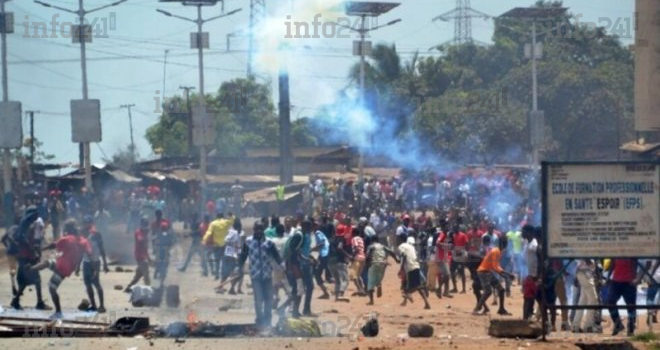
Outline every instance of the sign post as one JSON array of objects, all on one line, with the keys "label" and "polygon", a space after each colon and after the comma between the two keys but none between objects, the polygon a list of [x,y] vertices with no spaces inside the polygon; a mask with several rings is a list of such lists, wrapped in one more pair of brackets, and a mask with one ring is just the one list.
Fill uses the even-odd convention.
[{"label": "sign post", "polygon": [[561,259],[576,258],[657,258],[660,254],[660,164],[649,162],[619,163],[543,163],[543,178],[544,206],[547,210],[544,224],[548,257]]},{"label": "sign post", "polygon": [[[558,275],[545,276],[545,260],[550,259],[633,259],[642,258],[657,259],[660,255],[660,163],[651,161],[633,162],[542,162],[541,172],[543,249],[541,257],[542,270],[541,277],[543,283],[541,307],[543,315],[542,321],[544,341],[547,331],[547,301],[544,294],[546,279],[550,279],[550,285]],[[659,309],[659,305],[638,305],[630,306],[608,305],[612,302],[606,300],[598,305],[588,305],[556,306],[557,309],[608,309],[621,308],[644,309]],[[646,275],[650,275],[648,269],[638,263]]]}]

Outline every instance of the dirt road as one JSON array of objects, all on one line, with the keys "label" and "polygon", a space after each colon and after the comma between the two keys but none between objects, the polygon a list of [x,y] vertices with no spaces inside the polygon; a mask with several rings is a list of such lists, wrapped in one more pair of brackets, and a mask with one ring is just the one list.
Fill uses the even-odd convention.
[{"label": "dirt road", "polygon": [[[2,339],[2,347],[8,349],[95,349],[174,349],[189,348],[200,349],[223,348],[259,350],[264,349],[343,349],[354,350],[416,349],[420,350],[443,349],[491,350],[500,349],[537,349],[541,350],[576,349],[575,343],[582,341],[602,342],[612,340],[607,336],[611,331],[609,325],[603,335],[553,334],[547,343],[524,340],[503,340],[487,337],[488,316],[473,317],[470,312],[474,306],[474,297],[468,289],[468,294],[455,294],[453,299],[438,299],[431,295],[432,310],[424,310],[422,300],[416,295],[414,303],[402,308],[396,268],[392,265],[386,272],[383,298],[377,299],[375,306],[367,306],[366,298],[352,297],[350,304],[316,299],[312,303],[313,312],[319,314],[318,320],[327,336],[319,339],[257,338],[227,339],[190,339],[182,343],[175,343],[174,339],[157,339],[152,342],[139,338],[103,339],[35,338]],[[114,265],[109,273],[101,276],[105,291],[108,313],[87,318],[93,320],[110,322],[121,316],[149,316],[152,324],[166,324],[173,321],[185,321],[188,313],[191,309],[200,320],[218,323],[253,323],[252,295],[234,296],[216,294],[212,288],[218,284],[210,277],[202,278],[199,263],[193,262],[187,272],[181,273],[175,270],[178,262],[170,264],[168,284],[180,284],[182,304],[178,309],[133,308],[128,301],[128,295],[112,287],[116,285],[124,286],[132,277],[132,272],[115,272]],[[82,298],[87,298],[81,277],[72,276],[61,283],[60,292],[65,315],[83,317],[74,310]],[[360,327],[370,312],[378,312],[381,329],[377,338],[363,339],[358,337]],[[435,329],[434,337],[427,339],[408,339],[405,335],[408,325],[414,322],[431,323]],[[506,307],[513,315],[508,318],[520,318],[522,313],[522,298],[519,286],[514,286],[513,297],[506,300]],[[0,301],[5,309],[10,302],[11,294],[8,277],[2,277],[0,285]],[[113,249],[132,251],[132,237],[119,234],[113,241]],[[27,308],[35,305],[34,291],[29,290],[21,303]],[[0,275],[8,276],[6,259],[0,260]],[[646,316],[639,319],[639,332],[647,331]],[[51,273],[45,270],[42,274],[42,280],[49,280]],[[124,265],[122,267],[133,270],[136,266]],[[229,310],[219,312],[219,306]],[[49,301],[47,288],[43,290]],[[245,291],[249,293],[252,289],[245,287]],[[638,349],[645,349],[640,343]],[[249,284],[247,276],[244,283]]]}]

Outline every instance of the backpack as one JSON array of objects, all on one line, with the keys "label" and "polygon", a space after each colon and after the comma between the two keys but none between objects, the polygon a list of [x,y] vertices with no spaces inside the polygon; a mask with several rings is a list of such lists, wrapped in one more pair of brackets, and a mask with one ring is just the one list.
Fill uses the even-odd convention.
[{"label": "backpack", "polygon": [[[296,229],[295,233],[288,237],[283,247],[282,254],[282,258],[286,261],[288,261],[292,256],[293,252],[301,247],[303,243],[303,236],[301,231],[297,230]],[[297,236],[301,237],[300,238],[300,241],[298,245],[294,246],[293,238]]]}]

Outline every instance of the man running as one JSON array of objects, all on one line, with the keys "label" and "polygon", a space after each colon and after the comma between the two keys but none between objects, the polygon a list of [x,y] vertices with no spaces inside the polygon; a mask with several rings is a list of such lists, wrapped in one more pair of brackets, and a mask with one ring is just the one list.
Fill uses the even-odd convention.
[{"label": "man running", "polygon": [[[513,278],[514,276],[503,270],[500,264],[502,253],[506,248],[508,243],[506,237],[500,237],[498,247],[493,248],[487,253],[477,271],[484,292],[473,312],[474,315],[487,314],[489,310],[486,305],[486,301],[493,293],[493,288],[497,289],[499,300],[499,306],[498,315],[511,315],[504,307],[505,288],[502,285],[500,277],[503,275]],[[484,311],[480,312],[483,307]]]},{"label": "man running", "polygon": [[62,312],[59,295],[57,290],[64,279],[70,276],[77,268],[80,264],[84,254],[92,255],[92,249],[89,242],[86,238],[80,236],[76,221],[71,219],[66,222],[64,227],[65,235],[54,243],[43,248],[43,250],[55,249],[58,254],[56,258],[44,261],[32,267],[33,272],[49,268],[54,272],[49,282],[49,291],[55,307],[55,312],[50,318],[57,319],[62,319]]},{"label": "man running", "polygon": [[430,305],[427,298],[427,292],[426,287],[422,280],[419,262],[417,260],[417,254],[414,246],[407,242],[407,238],[403,234],[398,236],[399,241],[398,254],[401,260],[401,269],[405,275],[404,298],[402,306],[406,305],[408,300],[412,300],[411,293],[418,291],[425,303],[425,309],[430,309]]},{"label": "man running", "polygon": [[386,246],[380,243],[380,238],[376,236],[367,250],[366,258],[368,269],[368,285],[367,289],[369,297],[369,303],[366,305],[374,305],[374,289],[376,289],[378,298],[382,297],[382,289],[381,284],[384,277],[385,271],[387,264],[387,257],[390,256],[398,263],[400,262],[396,255],[396,253]]},{"label": "man running", "polygon": [[145,285],[150,286],[150,277],[149,266],[152,262],[148,252],[149,234],[149,221],[147,217],[143,217],[140,221],[140,227],[134,231],[134,254],[137,264],[135,274],[131,282],[125,288],[124,292],[129,293],[131,292],[131,287],[136,284],[143,277]]}]

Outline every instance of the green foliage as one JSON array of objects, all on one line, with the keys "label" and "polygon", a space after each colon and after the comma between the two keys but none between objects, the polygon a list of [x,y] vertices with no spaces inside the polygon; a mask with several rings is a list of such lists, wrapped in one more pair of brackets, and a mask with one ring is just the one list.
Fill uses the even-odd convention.
[{"label": "green foliage", "polygon": [[631,340],[636,341],[650,343],[648,342],[656,341],[660,340],[660,336],[658,334],[651,332],[647,332],[639,334],[638,334],[632,337]]},{"label": "green foliage", "polygon": [[[492,46],[479,46],[472,44],[439,47],[440,55],[432,57],[415,56],[403,62],[393,45],[375,45],[365,67],[365,105],[374,118],[376,142],[379,150],[402,149],[414,144],[424,154],[439,154],[445,159],[463,162],[526,162],[529,149],[528,116],[532,108],[532,62],[524,57],[524,46],[532,41],[530,23],[512,19],[496,19]],[[563,160],[614,159],[622,143],[633,138],[633,54],[615,37],[608,36],[603,28],[588,28],[571,19],[571,13],[551,20],[554,24],[565,23],[571,35],[559,34],[544,22],[539,24],[537,40],[543,44],[543,58],[537,61],[538,93],[538,108],[545,112],[546,139],[541,151],[541,158]],[[216,93],[205,97],[213,113],[216,135],[214,147],[218,155],[241,155],[246,147],[276,147],[278,143],[278,122],[269,87],[249,79],[238,79],[222,84]],[[355,142],[356,130],[370,125],[357,125],[363,120],[346,118],[352,111],[355,98],[349,98],[359,84],[360,68],[355,64],[348,73],[351,85],[338,94],[335,105],[322,106],[315,115],[292,122],[292,136],[295,147]],[[181,108],[163,113],[158,124],[148,129],[146,136],[153,148],[165,155],[187,155],[187,107],[180,96],[167,101]],[[560,7],[560,1],[538,1],[537,6]]]},{"label": "green foliage", "polygon": [[[277,147],[279,131],[277,115],[271,97],[271,89],[266,85],[257,83],[254,79],[236,79],[231,81],[223,83],[216,94],[205,96],[208,109],[212,114],[215,133],[215,139],[213,147],[219,156],[241,156],[247,147]],[[177,96],[167,101],[165,110],[161,116],[159,122],[149,128],[146,133],[146,137],[155,153],[165,156],[181,156],[189,153],[188,146],[188,109],[184,98]],[[306,129],[308,123],[304,121],[293,121],[292,126],[292,134],[295,146],[310,146],[315,145],[315,140]],[[189,101],[195,101],[199,96],[192,94]]]},{"label": "green foliage", "polygon": [[[532,62],[524,57],[524,46],[532,41],[530,23],[511,19],[498,19],[493,37],[494,44],[486,47],[472,44],[439,47],[441,56],[420,59],[416,54],[410,61],[401,63],[393,46],[375,45],[366,67],[365,92],[368,107],[379,120],[397,123],[390,142],[395,142],[402,135],[418,135],[419,141],[433,151],[454,160],[484,162],[525,161],[529,149],[528,116],[532,106]],[[550,27],[538,24],[538,41],[543,43],[543,58],[537,61],[538,93],[538,108],[546,113],[546,141],[542,149],[542,158],[570,160],[616,157],[619,145],[634,137],[632,130],[633,100],[633,54],[615,37],[608,36],[603,28],[591,29],[580,24],[576,27],[569,13],[553,20],[552,24],[565,23],[572,36],[555,32],[545,33]],[[359,64],[348,72],[352,82],[359,84]],[[539,1],[538,6],[555,7],[562,6],[560,1],[548,2]],[[390,134],[385,130],[378,130],[379,134]]]},{"label": "green foliage", "polygon": [[28,137],[24,141],[22,147],[18,149],[12,151],[11,157],[14,162],[19,156],[23,158],[29,159],[32,142],[34,141],[34,146],[35,150],[34,155],[34,163],[42,163],[54,159],[56,155],[46,153],[43,149],[43,143],[36,138],[33,140]]}]

